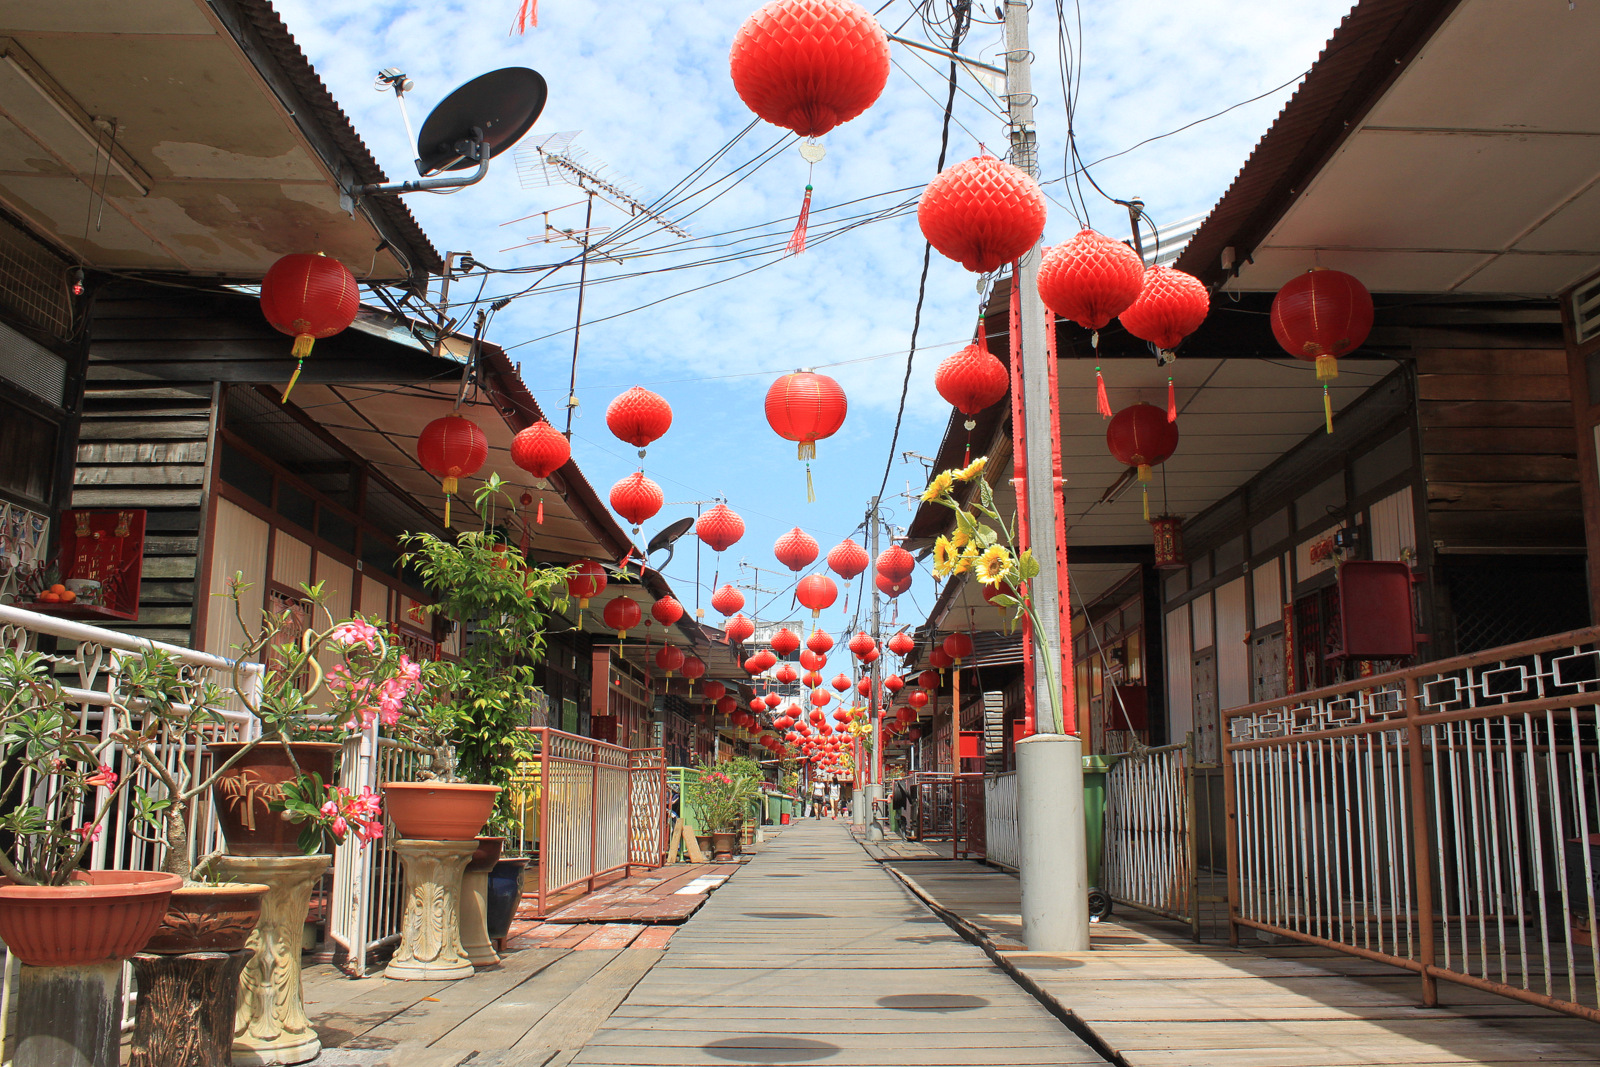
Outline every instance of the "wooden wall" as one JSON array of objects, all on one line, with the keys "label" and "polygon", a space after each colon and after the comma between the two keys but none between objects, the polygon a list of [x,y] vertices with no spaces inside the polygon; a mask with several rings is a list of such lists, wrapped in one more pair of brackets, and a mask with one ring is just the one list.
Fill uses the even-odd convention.
[{"label": "wooden wall", "polygon": [[1562,349],[1481,349],[1433,348],[1415,350],[1420,425],[1430,536],[1445,550],[1581,548],[1585,543],[1567,355]]}]

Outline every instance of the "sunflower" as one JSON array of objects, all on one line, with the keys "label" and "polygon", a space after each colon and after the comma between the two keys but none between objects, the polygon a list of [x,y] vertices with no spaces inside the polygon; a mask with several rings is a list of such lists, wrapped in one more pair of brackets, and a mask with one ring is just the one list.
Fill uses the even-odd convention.
[{"label": "sunflower", "polygon": [[935,539],[934,548],[934,555],[933,572],[936,577],[941,577],[949,574],[953,565],[957,547],[953,545],[951,539],[945,536],[941,536]]},{"label": "sunflower", "polygon": [[921,498],[922,502],[933,502],[949,493],[953,485],[953,477],[952,472],[946,471],[937,475],[929,484]]},{"label": "sunflower", "polygon": [[963,469],[955,473],[956,480],[964,482],[970,481],[982,474],[986,464],[986,457],[980,457]]},{"label": "sunflower", "polygon": [[953,531],[950,537],[951,544],[953,549],[958,551],[963,550],[968,546],[972,539],[970,532],[958,524],[957,528]]},{"label": "sunflower", "polygon": [[992,586],[1000,584],[1011,570],[1013,561],[1008,551],[1002,546],[997,544],[992,546],[980,556],[975,565],[976,576],[981,583]]},{"label": "sunflower", "polygon": [[960,575],[970,570],[978,561],[980,557],[977,546],[969,545],[959,555],[952,570],[952,574]]}]

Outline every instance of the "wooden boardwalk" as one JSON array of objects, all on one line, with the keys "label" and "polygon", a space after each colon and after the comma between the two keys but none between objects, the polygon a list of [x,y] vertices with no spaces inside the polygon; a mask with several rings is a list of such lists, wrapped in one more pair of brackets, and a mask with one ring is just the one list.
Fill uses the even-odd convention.
[{"label": "wooden boardwalk", "polygon": [[739,869],[739,863],[673,864],[645,875],[636,875],[604,887],[550,913],[545,921],[553,923],[681,923],[696,911],[716,889]]},{"label": "wooden boardwalk", "polygon": [[666,951],[572,1062],[593,1067],[698,1067],[733,1064],[827,1064],[842,1067],[912,1067],[918,1065],[1104,1064],[1104,1060],[868,857],[841,823],[803,820],[772,841],[675,934]]},{"label": "wooden boardwalk", "polygon": [[1467,988],[1438,983],[1443,1008],[1421,1008],[1419,979],[1395,968],[1316,947],[1295,944],[1255,945],[1235,950],[1225,944],[1194,944],[1176,924],[1137,921],[1131,912],[1092,927],[1093,952],[1080,954],[1029,953],[1021,949],[1018,879],[980,864],[912,862],[885,865],[985,941],[1021,978],[1082,1023],[1129,1067],[1345,1067],[1386,1064],[1504,1067],[1535,1063],[1600,1064],[1600,1026]]}]

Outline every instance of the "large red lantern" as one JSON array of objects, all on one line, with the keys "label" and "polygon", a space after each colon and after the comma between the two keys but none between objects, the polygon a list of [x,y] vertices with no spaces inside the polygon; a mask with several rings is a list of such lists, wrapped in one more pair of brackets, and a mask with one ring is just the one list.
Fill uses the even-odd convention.
[{"label": "large red lantern", "polygon": [[919,709],[927,705],[930,699],[929,694],[925,689],[914,689],[907,697],[908,704],[914,708]]},{"label": "large red lantern", "polygon": [[730,694],[725,694],[717,699],[715,703],[715,710],[719,713],[725,716],[729,716],[738,710],[738,699]]},{"label": "large red lantern", "polygon": [[878,574],[897,582],[909,577],[915,569],[915,558],[899,544],[892,544],[879,555],[876,564],[876,570]]},{"label": "large red lantern", "polygon": [[1046,251],[1039,269],[1037,285],[1040,297],[1050,311],[1094,332],[1092,343],[1098,348],[1098,331],[1129,308],[1142,292],[1146,268],[1139,255],[1127,245],[1085,227],[1070,240]]},{"label": "large red lantern", "polygon": [[812,691],[809,696],[810,703],[819,708],[824,707],[831,701],[832,697],[828,694],[826,690],[820,688]]},{"label": "large red lantern", "polygon": [[849,650],[859,658],[863,658],[875,648],[875,642],[868,634],[863,631],[853,636],[848,643]]},{"label": "large red lantern", "polygon": [[816,627],[807,639],[806,645],[809,650],[825,656],[832,648],[834,644],[833,640],[827,633]]},{"label": "large red lantern", "polygon": [[715,702],[721,699],[727,693],[726,686],[720,681],[712,680],[706,682],[702,688],[702,694],[707,700]]},{"label": "large red lantern", "polygon": [[745,605],[746,601],[742,593],[730,583],[724,585],[716,590],[711,597],[711,604],[714,609],[725,615],[730,615],[740,612]]},{"label": "large red lantern", "polygon": [[[661,669],[665,671],[668,678],[672,676],[673,672],[685,666],[687,661],[684,652],[675,645],[665,644],[657,651],[655,659],[656,665]],[[704,673],[704,664],[700,662],[699,673]]]},{"label": "large red lantern", "polygon": [[846,674],[840,673],[830,683],[835,690],[842,693],[848,690],[851,686],[851,682]]},{"label": "large red lantern", "polygon": [[632,525],[636,535],[643,523],[658,513],[663,504],[664,496],[660,486],[641,472],[636,471],[615,483],[610,492],[610,502],[614,510]]},{"label": "large red lantern", "polygon": [[809,671],[819,671],[826,665],[827,657],[808,648],[800,653],[799,659],[802,667]]},{"label": "large red lantern", "polygon": [[458,479],[475,475],[487,459],[488,441],[482,430],[464,416],[454,413],[431,421],[418,436],[417,451],[420,464],[429,473],[441,479],[446,498],[445,511],[445,526],[450,527],[450,499],[459,489]]},{"label": "large red lantern", "polygon": [[937,251],[976,273],[989,273],[1016,259],[1032,248],[1042,235],[1047,217],[1046,199],[1037,182],[1024,171],[990,155],[985,154],[947,168],[928,183],[918,203],[918,222],[926,239]]},{"label": "large red lantern", "polygon": [[684,610],[680,602],[670,595],[663,595],[652,604],[651,611],[652,618],[664,627],[668,627],[678,622],[684,616]]},{"label": "large red lantern", "polygon": [[903,660],[915,647],[915,641],[903,630],[893,635],[886,643],[888,649]]},{"label": "large red lantern", "polygon": [[[940,676],[937,670],[930,669],[919,672],[917,683],[921,688],[928,690],[934,690],[938,688],[940,684]],[[932,653],[930,651],[930,661],[932,657]]]},{"label": "large red lantern", "polygon": [[517,433],[513,439],[511,447],[511,458],[516,465],[538,479],[547,479],[570,460],[571,450],[569,440],[545,420],[541,419]]},{"label": "large red lantern", "polygon": [[930,648],[928,659],[930,666],[940,671],[947,669],[953,665],[953,658],[940,647]]},{"label": "large red lantern", "polygon": [[608,427],[615,436],[639,449],[639,454],[642,459],[648,445],[666,433],[672,422],[672,412],[669,404],[661,396],[636,385],[615,398],[607,408],[606,419]]},{"label": "large red lantern", "polygon": [[685,655],[680,671],[683,677],[689,680],[692,688],[694,682],[706,673],[707,667],[704,661],[694,655]]},{"label": "large red lantern", "polygon": [[332,336],[350,327],[359,310],[359,293],[355,277],[338,260],[319,253],[294,253],[280,257],[268,270],[260,285],[260,305],[265,318],[276,330],[295,338],[290,354],[298,363],[281,399],[286,403],[315,340]]},{"label": "large red lantern", "polygon": [[770,641],[770,645],[774,652],[782,657],[786,657],[800,648],[800,638],[787,628],[783,627],[773,635]]},{"label": "large red lantern", "polygon": [[1151,343],[1164,352],[1174,349],[1203,322],[1209,310],[1210,298],[1204,284],[1193,276],[1177,269],[1159,265],[1147,268],[1139,297],[1118,316],[1122,325],[1133,336]]},{"label": "large red lantern", "polygon": [[1366,339],[1374,323],[1374,306],[1370,293],[1359,280],[1343,272],[1326,269],[1315,269],[1292,279],[1280,289],[1272,304],[1270,320],[1274,336],[1284,349],[1298,358],[1315,362],[1317,378],[1323,385],[1324,407],[1327,432],[1333,433],[1331,402],[1328,392],[1328,382],[1337,376],[1337,359],[1360,347]]},{"label": "large red lantern", "polygon": [[698,537],[715,552],[722,552],[735,543],[743,536],[745,528],[742,519],[724,504],[718,503],[701,515],[696,524],[695,531]]},{"label": "large red lantern", "polygon": [[846,581],[853,579],[868,567],[870,559],[865,549],[851,538],[847,538],[828,552],[826,559],[828,567]]},{"label": "large red lantern", "polygon": [[968,417],[963,424],[969,431],[975,427],[975,421],[970,417],[997,403],[1007,395],[1009,388],[1009,371],[982,343],[973,343],[966,346],[944,359],[937,367],[934,380],[935,388],[944,399]]},{"label": "large red lantern", "polygon": [[603,619],[607,627],[616,630],[619,639],[625,639],[628,630],[634,628],[641,620],[642,614],[639,604],[631,598],[625,595],[616,597],[607,603],[603,611]]},{"label": "large red lantern", "polygon": [[726,620],[724,624],[724,633],[730,644],[741,644],[752,636],[754,632],[754,625],[752,621],[741,614],[736,614]]},{"label": "large red lantern", "polygon": [[793,665],[786,662],[780,662],[774,674],[775,679],[781,684],[789,684],[797,680],[799,676]]},{"label": "large red lantern", "polygon": [[815,500],[808,461],[816,456],[816,441],[829,437],[841,427],[848,411],[848,402],[842,389],[833,378],[806,370],[801,370],[779,377],[769,389],[765,401],[765,413],[770,426],[780,437],[797,442],[797,458],[806,461],[808,500]]},{"label": "large red lantern", "polygon": [[813,618],[820,617],[821,611],[831,606],[836,601],[838,593],[836,584],[826,574],[811,574],[800,580],[796,588],[796,597],[801,604],[811,610]]},{"label": "large red lantern", "polygon": [[962,632],[948,634],[942,641],[942,648],[945,653],[950,656],[955,666],[959,667],[962,659],[970,657],[973,652],[973,642],[971,636]]},{"label": "large red lantern", "polygon": [[862,113],[877,100],[886,83],[891,66],[886,36],[872,15],[850,0],[774,0],[750,16],[736,33],[730,53],[730,72],[737,94],[752,111],[765,120],[806,138],[817,137]]},{"label": "large red lantern", "polygon": [[776,709],[782,702],[782,697],[773,691],[764,695],[763,702],[766,709]]},{"label": "large red lantern", "polygon": [[604,590],[608,584],[605,569],[596,561],[584,559],[572,564],[572,573],[565,579],[569,595],[577,600],[580,611],[587,607],[590,600]]},{"label": "large red lantern", "polygon": [[1175,423],[1168,421],[1166,413],[1151,404],[1137,403],[1124,409],[1113,418],[1107,428],[1106,440],[1109,451],[1120,462],[1137,468],[1138,479],[1144,490],[1144,518],[1149,520],[1148,485],[1152,476],[1152,467],[1163,462],[1173,454],[1178,444],[1179,432]]},{"label": "large red lantern", "polygon": [[904,681],[898,674],[891,674],[884,678],[882,684],[884,689],[888,691],[891,695],[897,694],[904,686]]},{"label": "large red lantern", "polygon": [[799,528],[795,528],[779,537],[774,546],[774,556],[792,571],[798,572],[815,560],[819,552],[819,546],[816,540]]}]

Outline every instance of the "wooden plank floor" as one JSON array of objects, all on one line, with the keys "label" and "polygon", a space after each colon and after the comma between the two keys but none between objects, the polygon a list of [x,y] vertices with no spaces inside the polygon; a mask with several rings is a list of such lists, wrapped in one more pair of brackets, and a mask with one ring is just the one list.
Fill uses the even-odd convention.
[{"label": "wooden plank floor", "polygon": [[907,841],[892,837],[888,837],[879,842],[862,841],[862,845],[874,860],[951,860],[953,847],[950,841],[935,841],[929,842]]},{"label": "wooden plank floor", "polygon": [[1312,946],[1281,944],[1231,949],[1225,944],[1194,944],[1177,924],[1139,921],[1124,915],[1092,927],[1093,952],[1080,954],[1029,953],[1020,946],[1020,896],[1017,878],[980,864],[912,862],[885,865],[990,942],[1010,965],[1086,1026],[1130,1067],[1345,1067],[1382,1064],[1503,1066],[1537,1063],[1600,1063],[1600,1026],[1482,992],[1439,982],[1442,1009],[1421,1008],[1419,980],[1396,968]]},{"label": "wooden plank floor", "polygon": [[643,875],[635,875],[591,893],[549,914],[545,921],[552,923],[681,923],[703,905],[711,893],[740,868],[738,863],[672,864]]},{"label": "wooden plank floor", "polygon": [[1102,1060],[1027,993],[866,856],[843,824],[804,819],[788,828],[749,863],[676,933],[662,958],[638,983],[572,1062],[590,1067],[703,1067],[711,1065],[820,1063],[845,1067],[918,1065],[1103,1064]]}]

